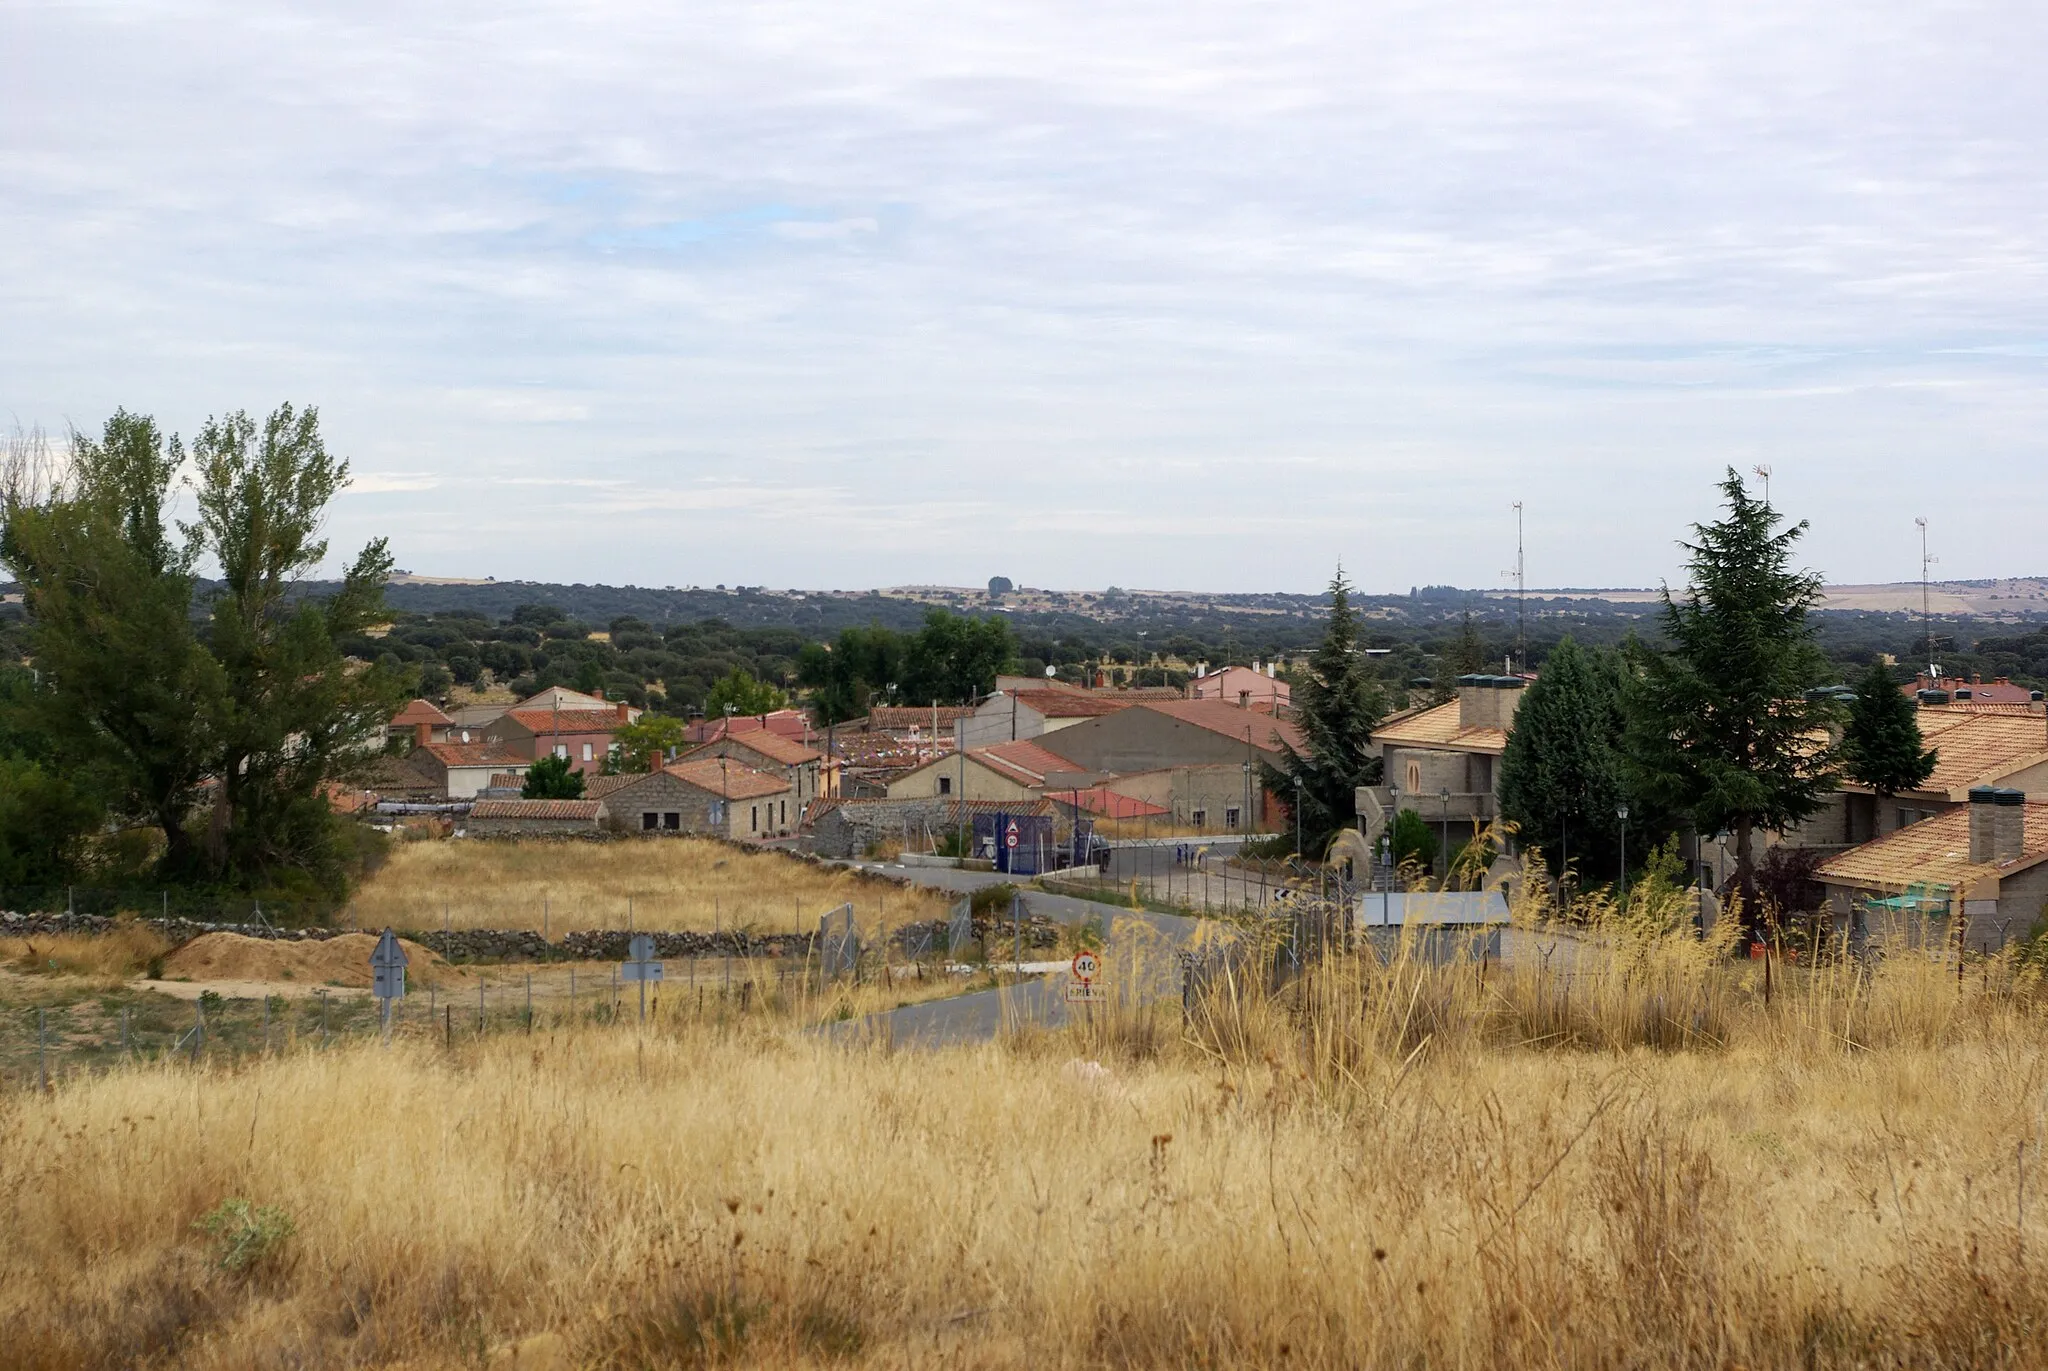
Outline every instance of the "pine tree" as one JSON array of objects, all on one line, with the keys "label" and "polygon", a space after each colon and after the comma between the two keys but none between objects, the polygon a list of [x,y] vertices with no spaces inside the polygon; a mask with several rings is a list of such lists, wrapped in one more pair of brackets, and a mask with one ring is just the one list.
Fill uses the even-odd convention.
[{"label": "pine tree", "polygon": [[1283,742],[1281,764],[1263,767],[1263,784],[1288,805],[1299,801],[1304,855],[1323,853],[1338,831],[1354,821],[1356,788],[1377,783],[1381,762],[1370,753],[1370,735],[1386,712],[1382,691],[1366,676],[1357,642],[1357,618],[1349,603],[1351,589],[1340,568],[1330,584],[1331,608],[1325,635],[1293,689],[1294,717],[1307,745],[1304,753]]},{"label": "pine tree", "polygon": [[1807,527],[1803,521],[1780,529],[1781,518],[1767,503],[1751,499],[1731,467],[1721,485],[1727,513],[1718,523],[1694,526],[1698,542],[1687,544],[1690,588],[1682,601],[1663,591],[1662,629],[1668,645],[1634,653],[1640,677],[1629,694],[1629,754],[1631,778],[1644,795],[1687,817],[1698,834],[1733,834],[1743,918],[1752,936],[1760,929],[1752,838],[1758,829],[1780,831],[1817,811],[1834,785],[1837,759],[1827,729],[1836,716],[1832,700],[1806,695],[1829,671],[1808,616],[1822,595],[1819,575],[1791,567],[1792,550]]},{"label": "pine tree", "polygon": [[1915,789],[1931,775],[1938,759],[1935,750],[1924,750],[1913,701],[1901,691],[1882,660],[1875,660],[1858,685],[1850,710],[1841,752],[1844,774],[1883,797]]},{"label": "pine tree", "polygon": [[[1621,823],[1617,809],[1631,798],[1625,784],[1622,748],[1625,721],[1621,707],[1621,662],[1612,650],[1582,650],[1569,635],[1552,651],[1519,706],[1502,761],[1500,790],[1502,815],[1517,826],[1522,844],[1541,848],[1552,871],[1562,875],[1569,862],[1603,879],[1617,869]],[[1651,822],[1647,809],[1638,803],[1630,805],[1631,850],[1647,856],[1650,845],[1635,836]]]}]

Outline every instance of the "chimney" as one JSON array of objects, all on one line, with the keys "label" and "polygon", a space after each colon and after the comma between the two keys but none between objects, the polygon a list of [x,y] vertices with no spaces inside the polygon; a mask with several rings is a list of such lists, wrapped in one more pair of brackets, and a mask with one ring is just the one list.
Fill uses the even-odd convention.
[{"label": "chimney", "polygon": [[664,753],[662,749],[657,748],[650,753],[648,769],[650,773],[658,773],[664,769]]},{"label": "chimney", "polygon": [[591,693],[594,699],[604,700],[604,692],[602,687],[595,687]]},{"label": "chimney", "polygon": [[2026,794],[2018,789],[2002,788],[1997,791],[1993,805],[1993,860],[2001,862],[2015,861],[2025,855],[2025,834]]},{"label": "chimney", "polygon": [[1498,698],[1492,688],[1492,677],[1472,673],[1457,678],[1460,729],[1488,728],[1498,726]]},{"label": "chimney", "polygon": [[1277,663],[1270,660],[1267,663],[1266,673],[1269,679],[1277,679]]},{"label": "chimney", "polygon": [[622,725],[629,722],[629,704],[625,701],[620,701],[616,703],[616,720]]},{"label": "chimney", "polygon": [[431,742],[431,724],[423,721],[415,724],[415,745],[423,747]]},{"label": "chimney", "polygon": [[1969,862],[1974,865],[1992,862],[1995,849],[1995,812],[1998,791],[1992,786],[1972,787],[1968,793]]}]

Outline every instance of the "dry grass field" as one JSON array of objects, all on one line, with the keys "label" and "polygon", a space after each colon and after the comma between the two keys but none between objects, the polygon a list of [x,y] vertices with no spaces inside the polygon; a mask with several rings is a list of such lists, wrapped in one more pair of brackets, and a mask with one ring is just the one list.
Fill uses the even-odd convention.
[{"label": "dry grass field", "polygon": [[2039,1142],[2048,1113],[2048,1021],[2031,972],[2001,961],[1968,971],[1901,954],[1876,967],[1780,971],[1766,1006],[1758,967],[1721,961],[1718,949],[1612,922],[1579,973],[1343,961],[1277,994],[1225,984],[1184,1024],[1177,1005],[1117,1008],[1087,1028],[929,1054],[837,1047],[768,1020],[706,1020],[290,1053],[233,1069],[134,1068],[0,1100],[0,1319],[8,1366],[737,1366],[1792,1367],[2038,1365],[2048,1361],[2048,1243]]},{"label": "dry grass field", "polygon": [[355,897],[352,910],[358,926],[427,929],[443,926],[541,930],[544,923],[553,935],[574,929],[633,927],[654,930],[705,930],[739,927],[762,933],[815,931],[820,914],[851,901],[864,928],[889,927],[912,920],[945,918],[945,897],[771,851],[752,851],[706,839],[681,838],[657,841],[589,842],[417,841],[402,843]]}]

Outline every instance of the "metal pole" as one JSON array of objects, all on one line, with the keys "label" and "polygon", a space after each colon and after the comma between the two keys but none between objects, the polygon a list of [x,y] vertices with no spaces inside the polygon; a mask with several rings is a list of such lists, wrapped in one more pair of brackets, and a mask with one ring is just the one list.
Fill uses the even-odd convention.
[{"label": "metal pole", "polygon": [[486,1010],[485,1001],[485,985],[480,979],[479,986],[479,1012],[478,1031],[480,1036],[484,1031]]},{"label": "metal pole", "polygon": [[525,979],[525,1008],[526,1030],[530,1035],[533,1025],[532,990],[532,980],[531,973],[527,973]]},{"label": "metal pole", "polygon": [[576,1013],[577,986],[576,979],[576,968],[572,965],[569,970],[569,996],[571,1003],[571,1021],[573,1025]]}]

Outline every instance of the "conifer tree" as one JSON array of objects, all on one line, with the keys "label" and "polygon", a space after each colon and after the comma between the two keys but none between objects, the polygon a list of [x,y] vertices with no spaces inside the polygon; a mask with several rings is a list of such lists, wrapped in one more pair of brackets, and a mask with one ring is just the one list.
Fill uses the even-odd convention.
[{"label": "conifer tree", "polygon": [[[1569,862],[1602,880],[1614,873],[1620,854],[1619,806],[1628,799],[1621,751],[1625,722],[1621,702],[1622,670],[1618,656],[1610,650],[1583,650],[1567,635],[1549,655],[1521,703],[1503,755],[1500,788],[1502,816],[1517,826],[1522,843],[1541,848],[1551,869],[1561,875]],[[1651,821],[1647,808],[1639,803],[1630,807],[1631,838]],[[1647,856],[1649,844],[1638,839],[1630,842],[1632,851]]]},{"label": "conifer tree", "polygon": [[1330,585],[1331,609],[1325,635],[1293,689],[1294,719],[1305,739],[1306,751],[1281,743],[1281,764],[1263,766],[1263,785],[1291,807],[1299,791],[1304,855],[1322,854],[1338,831],[1354,821],[1356,788],[1377,782],[1381,762],[1369,752],[1370,735],[1385,713],[1384,695],[1365,673],[1357,641],[1357,618],[1349,603],[1351,589],[1340,568]]},{"label": "conifer tree", "polygon": [[1938,753],[1924,749],[1913,701],[1901,691],[1883,660],[1875,660],[1858,685],[1850,710],[1841,752],[1844,775],[1884,797],[1915,789],[1933,773]]},{"label": "conifer tree", "polygon": [[1731,833],[1737,858],[1736,882],[1746,926],[1753,935],[1760,929],[1752,839],[1758,830],[1782,830],[1817,811],[1834,785],[1837,758],[1826,727],[1836,718],[1832,700],[1807,694],[1829,671],[1808,616],[1821,597],[1820,576],[1791,566],[1792,551],[1808,525],[1803,522],[1780,528],[1781,518],[1768,503],[1750,498],[1732,467],[1720,484],[1727,511],[1719,522],[1695,526],[1697,542],[1687,544],[1690,586],[1681,600],[1663,591],[1662,647],[1635,651],[1638,678],[1628,694],[1630,773],[1636,789],[1690,820],[1695,833]]}]

